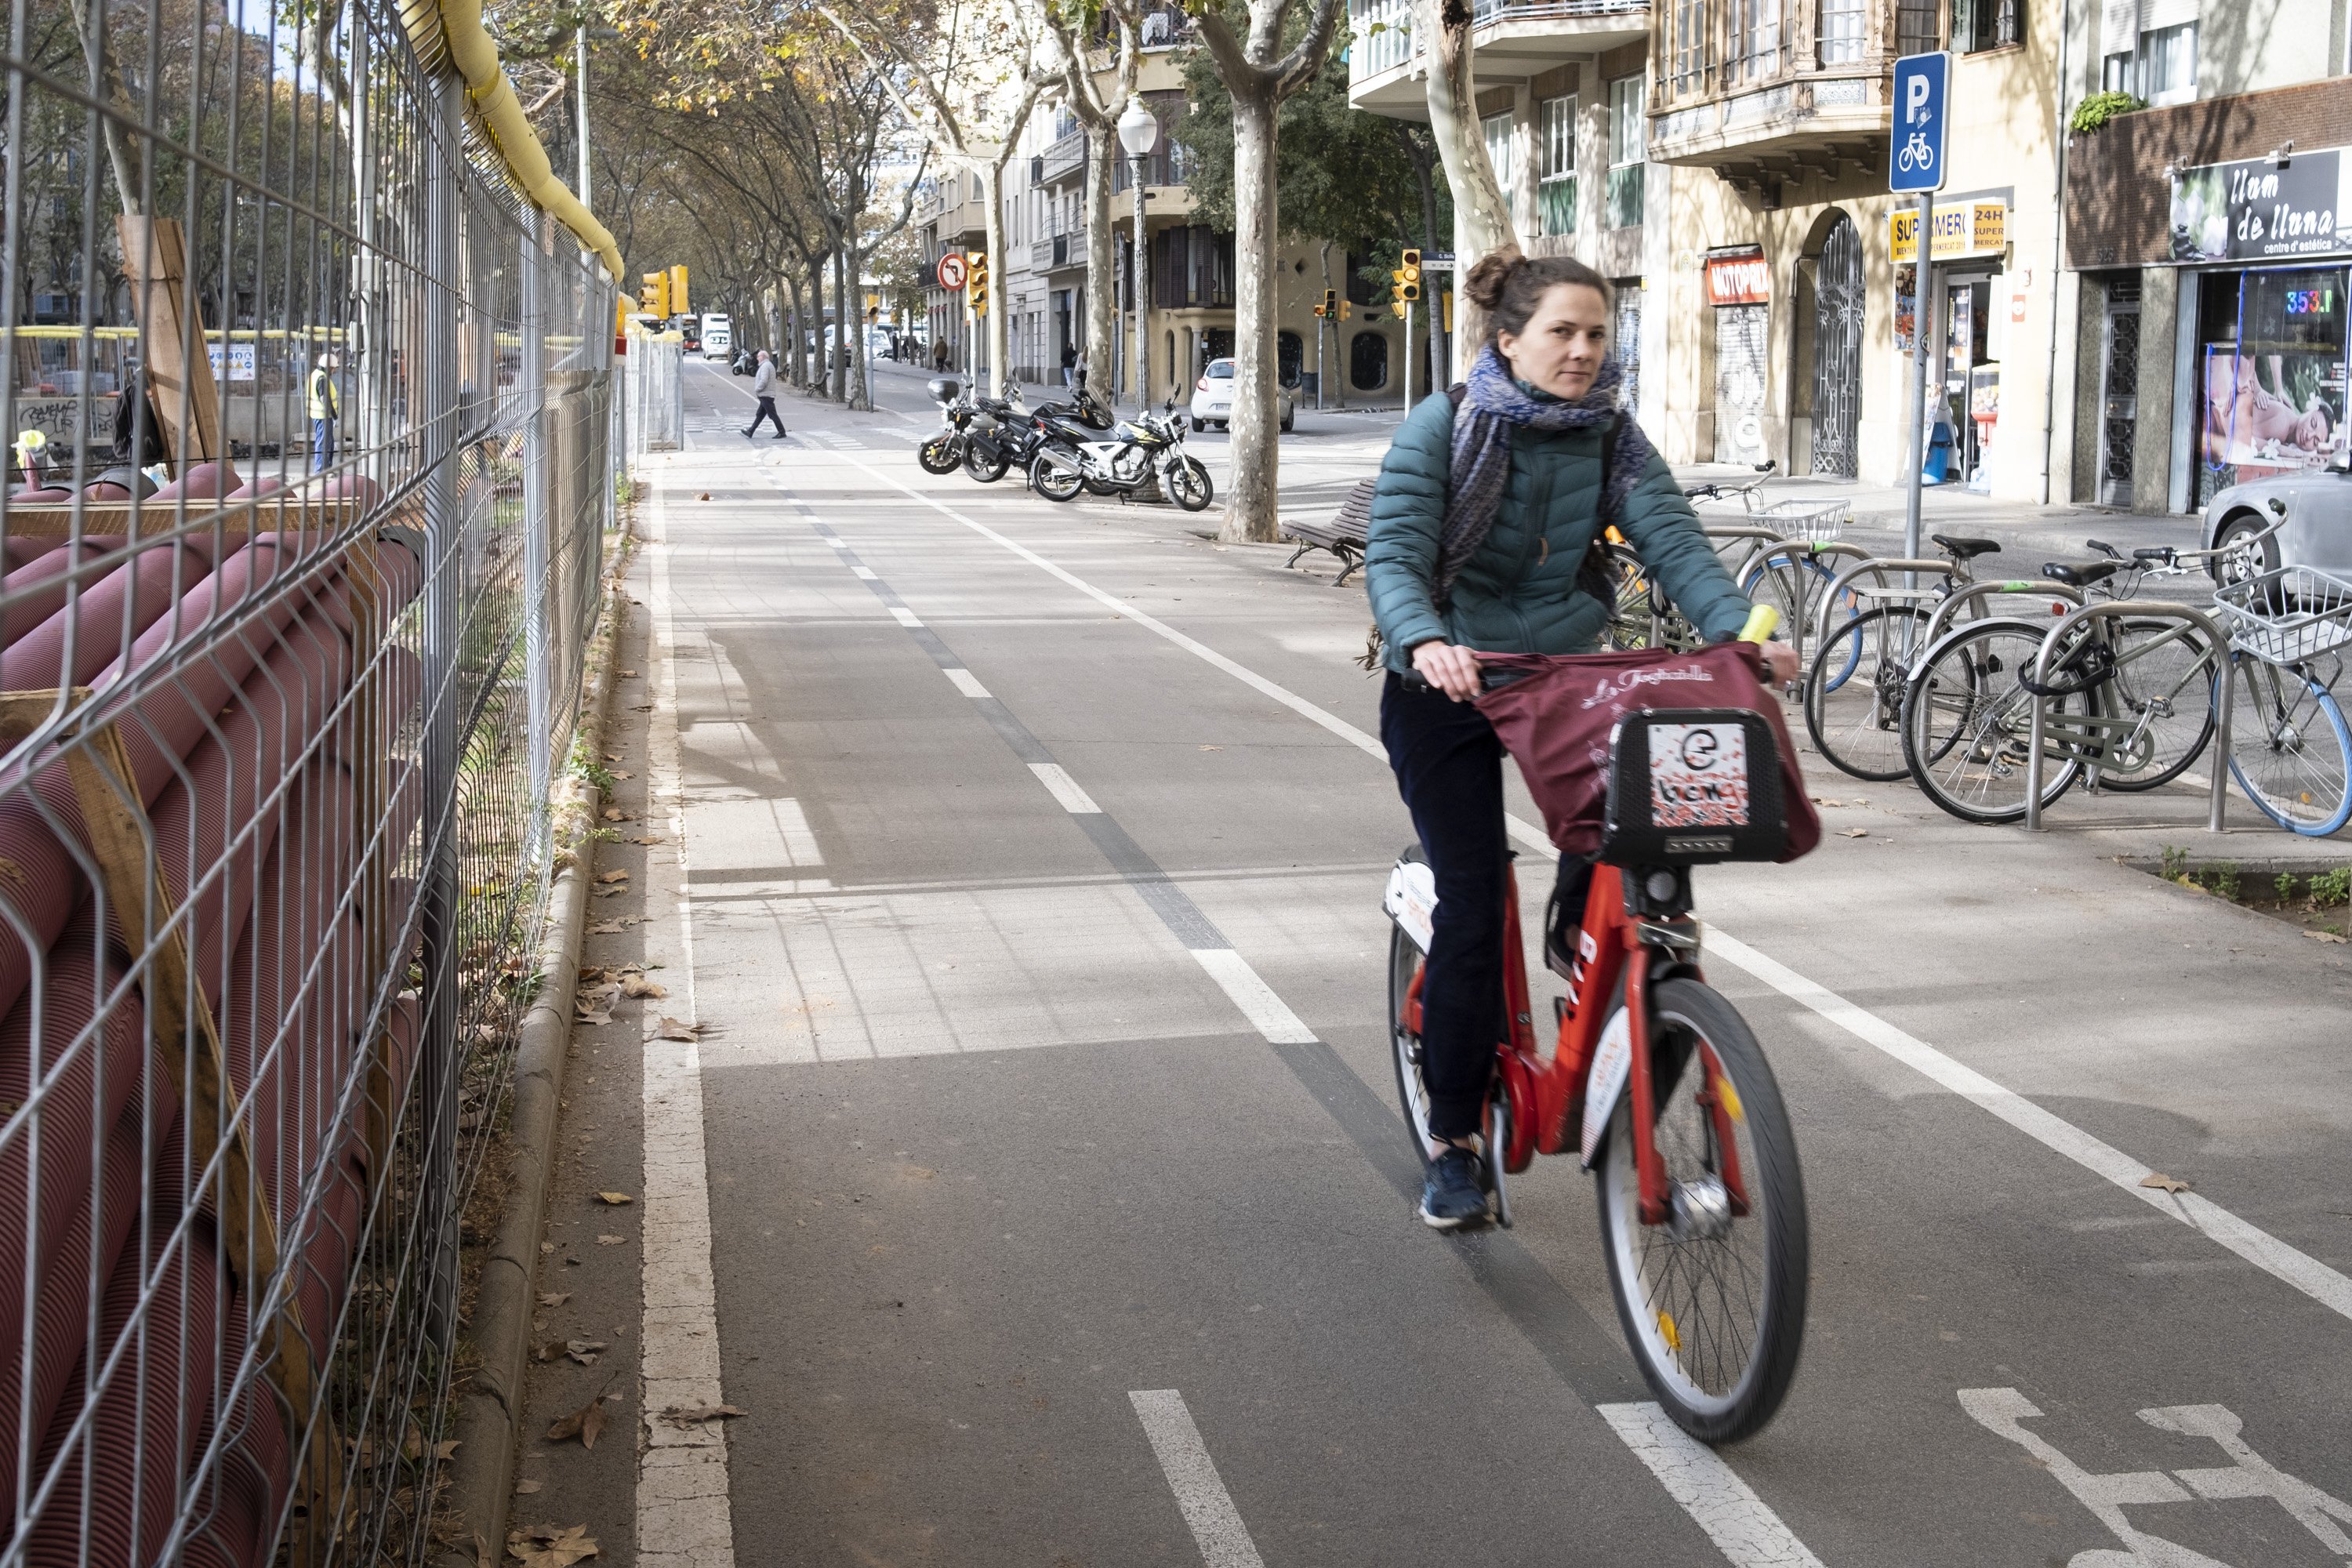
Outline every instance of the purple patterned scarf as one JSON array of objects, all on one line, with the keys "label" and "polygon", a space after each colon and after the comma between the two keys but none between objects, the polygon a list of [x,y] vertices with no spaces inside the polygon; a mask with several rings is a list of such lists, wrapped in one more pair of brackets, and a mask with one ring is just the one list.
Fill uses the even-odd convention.
[{"label": "purple patterned scarf", "polygon": [[1490,531],[1507,480],[1513,428],[1523,426],[1544,430],[1596,428],[1616,422],[1613,458],[1603,486],[1601,525],[1619,513],[1628,493],[1646,468],[1654,449],[1635,423],[1617,408],[1623,373],[1613,353],[1607,356],[1584,396],[1571,402],[1528,391],[1513,379],[1507,363],[1490,343],[1474,363],[1453,425],[1449,496],[1442,530],[1433,598],[1444,605],[1455,579]]}]

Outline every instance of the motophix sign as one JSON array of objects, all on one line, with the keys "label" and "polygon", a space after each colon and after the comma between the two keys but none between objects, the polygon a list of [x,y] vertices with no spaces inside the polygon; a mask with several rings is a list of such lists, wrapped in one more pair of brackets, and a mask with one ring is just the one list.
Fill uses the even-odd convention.
[{"label": "motophix sign", "polygon": [[1900,58],[1895,64],[1893,86],[1895,113],[1889,165],[1890,189],[1895,193],[1933,192],[1945,185],[1950,53],[1939,51]]}]

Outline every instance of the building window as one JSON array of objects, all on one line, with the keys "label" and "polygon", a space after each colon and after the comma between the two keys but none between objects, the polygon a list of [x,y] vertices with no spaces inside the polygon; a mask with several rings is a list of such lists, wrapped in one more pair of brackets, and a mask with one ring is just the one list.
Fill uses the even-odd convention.
[{"label": "building window", "polygon": [[1778,73],[1780,63],[1782,0],[1731,0],[1731,56],[1729,76],[1735,81],[1763,79]]},{"label": "building window", "polygon": [[1576,232],[1577,187],[1576,119],[1579,100],[1573,95],[1547,99],[1542,105],[1543,140],[1542,143],[1541,181],[1538,190],[1542,234],[1567,235]]},{"label": "building window", "polygon": [[1859,63],[1864,55],[1866,0],[1820,0],[1817,30],[1820,63],[1823,66]]},{"label": "building window", "polygon": [[1678,97],[1703,91],[1706,85],[1706,77],[1710,62],[1707,45],[1710,36],[1707,0],[1675,0],[1671,91]]},{"label": "building window", "polygon": [[1612,228],[1633,227],[1643,222],[1644,137],[1643,78],[1637,75],[1615,79],[1610,83],[1609,146],[1610,163],[1607,192],[1607,225]]},{"label": "building window", "polygon": [[1977,52],[2023,42],[2025,0],[1953,0],[1953,32],[1955,46],[1963,52]]},{"label": "building window", "polygon": [[1901,56],[1937,51],[1942,47],[1941,0],[1896,0],[1896,53]]},{"label": "building window", "polygon": [[1379,391],[1386,385],[1389,376],[1388,365],[1390,352],[1387,339],[1376,331],[1362,331],[1354,336],[1349,346],[1349,377],[1351,385],[1357,390],[1366,392]]},{"label": "building window", "polygon": [[2192,22],[2141,33],[2138,42],[2139,95],[2157,106],[2191,101],[2196,98],[2198,26]]},{"label": "building window", "polygon": [[1485,118],[1482,122],[1485,143],[1491,167],[1516,225],[1517,219],[1517,188],[1515,159],[1515,125],[1512,114],[1507,111]]}]

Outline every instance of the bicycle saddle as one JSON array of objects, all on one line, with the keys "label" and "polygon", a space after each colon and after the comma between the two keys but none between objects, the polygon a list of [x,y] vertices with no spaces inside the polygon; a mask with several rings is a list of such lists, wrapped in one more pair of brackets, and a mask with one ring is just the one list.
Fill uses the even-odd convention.
[{"label": "bicycle saddle", "polygon": [[1930,535],[1933,542],[1957,560],[1965,561],[1984,554],[2000,552],[2002,546],[1996,541],[1979,538],[1968,538],[1937,533]]},{"label": "bicycle saddle", "polygon": [[2076,587],[2087,587],[2126,569],[2131,563],[2121,560],[2101,559],[2089,562],[2074,563],[2053,562],[2044,563],[2042,570],[2044,577]]}]

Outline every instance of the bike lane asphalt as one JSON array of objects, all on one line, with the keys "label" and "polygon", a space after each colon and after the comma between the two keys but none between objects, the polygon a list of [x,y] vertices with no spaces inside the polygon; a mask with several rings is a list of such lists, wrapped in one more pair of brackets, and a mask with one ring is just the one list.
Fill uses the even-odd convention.
[{"label": "bike lane asphalt", "polygon": [[[1732,1462],[1822,1560],[1985,1562],[2138,1548],[2140,1528],[2231,1563],[2330,1561],[2325,1501],[2292,1510],[2253,1490],[2209,1405],[2243,1418],[2246,1449],[2339,1499],[2352,1489],[2340,1456],[2344,1320],[1727,964],[1712,971],[1759,1026],[1797,1114],[1814,1209],[1815,1300],[1807,1363],[1786,1415]],[[1361,597],[1272,572],[1267,552],[1154,540],[1145,531],[919,475],[902,446],[791,458],[790,487],[1039,741],[1350,1068],[1358,1091],[1386,1106],[1377,885],[1403,823],[1378,762],[1240,679],[1139,626],[885,481],[917,487],[1361,729],[1371,728],[1372,689],[1334,656],[1362,624]],[[1897,815],[1793,868],[1707,873],[1701,905],[1729,931],[2139,1158],[2191,1173],[2200,1191],[2325,1262],[2346,1263],[2321,1203],[2341,1191],[2343,1106],[2325,1068],[2342,965],[2302,942],[2084,854],[2083,842],[1931,822],[1887,786],[1832,785]],[[1502,1342],[1494,1294],[1428,1318],[1426,1289],[1400,1288],[1403,1324],[1384,1288],[1347,1292],[1346,1326],[1298,1335],[1268,1396],[1329,1342],[1383,1375],[1318,1380],[1308,1405],[1349,1431],[1397,1407],[1391,1385],[1475,1321],[1479,1364]],[[1613,1350],[1613,1330],[1580,1177],[1547,1163],[1522,1186],[1522,1226],[1507,1239],[1586,1321],[1577,1333]],[[1119,1192],[1135,1151],[1092,1169],[1066,1144],[1070,1117],[1031,1111],[1099,1049],[1002,1054],[1051,1074],[987,1124],[1036,1130],[997,1142],[1034,1183]],[[1270,1181],[1288,1248],[1368,1227],[1409,1264],[1483,1246],[1423,1237],[1359,1169],[1343,1186],[1363,1212],[1307,1221],[1297,1173]],[[1284,1106],[1304,1082],[1265,1074],[1267,1047],[1225,1029],[1201,1122],[1221,1131]],[[1331,1495],[1335,1479],[1387,1472],[1361,1458],[1278,1472],[1281,1510]],[[1447,1420],[1435,1428],[1490,1463],[1542,1436],[1517,1423]],[[1253,1166],[1207,1142],[1173,1150],[1178,1192]],[[1000,806],[961,814],[970,837],[992,835],[1019,861],[1055,839],[999,827],[1011,788]],[[1452,1540],[1421,1497],[1380,1538],[1425,1551]],[[881,686],[891,701],[950,684],[926,653]],[[1008,1001],[1012,1018],[1065,1005],[1066,975]],[[1636,1515],[1670,1532],[1675,1512],[1634,1468]],[[782,497],[758,524],[774,541],[808,520]],[[1502,1541],[1564,1539],[1512,1507]],[[1170,966],[1107,957],[1126,983],[1164,981]],[[1199,1259],[1162,1231],[1171,1279],[1200,1274]],[[801,617],[815,658],[841,658],[819,616]],[[721,1322],[739,1343],[723,1262]],[[960,729],[942,714],[919,751]],[[1213,1185],[1187,1212],[1217,1216]],[[1415,1473],[1423,1452],[1384,1449]],[[1492,1384],[1476,1370],[1435,1387]],[[1127,1109],[1116,1092],[1078,1111]],[[740,561],[723,591],[746,592]]]}]

